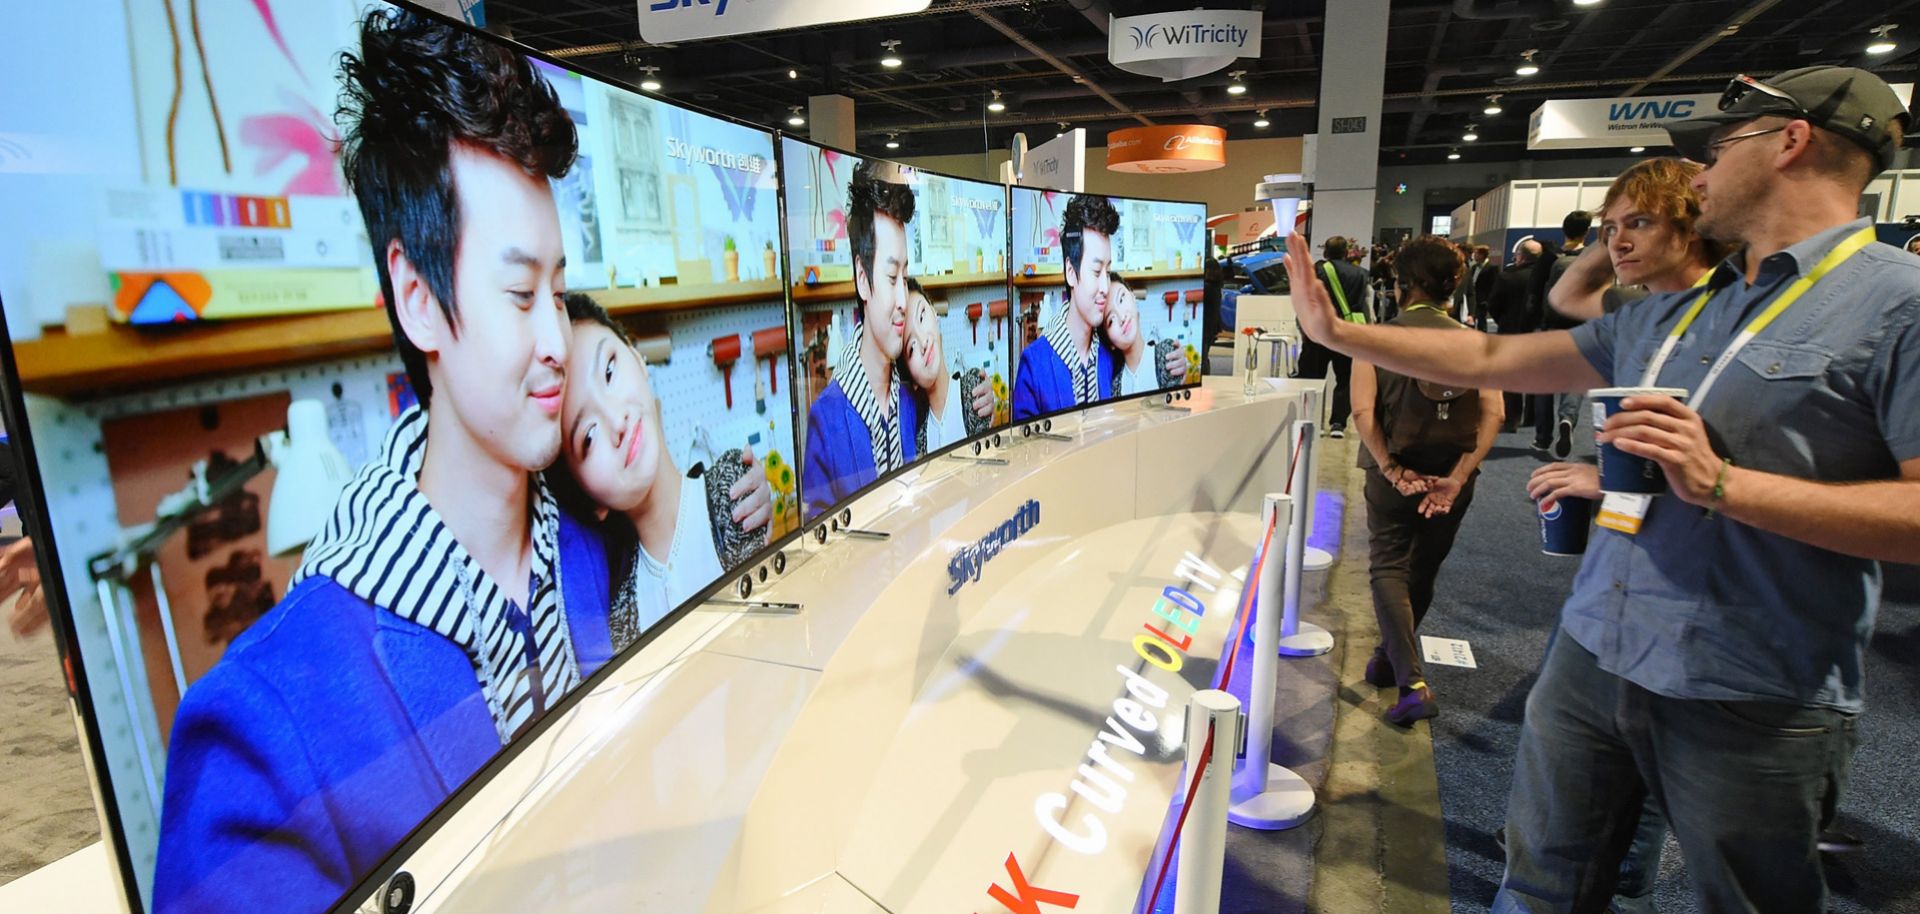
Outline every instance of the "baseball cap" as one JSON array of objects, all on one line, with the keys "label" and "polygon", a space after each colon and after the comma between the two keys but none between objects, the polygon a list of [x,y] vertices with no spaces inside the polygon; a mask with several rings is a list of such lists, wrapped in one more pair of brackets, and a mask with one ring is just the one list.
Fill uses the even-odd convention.
[{"label": "baseball cap", "polygon": [[1911,122],[1910,112],[1884,80],[1864,70],[1849,67],[1819,66],[1789,70],[1764,81],[1743,74],[1730,81],[1720,100],[1717,113],[1697,116],[1668,126],[1668,133],[1676,149],[1689,159],[1705,163],[1710,158],[1709,143],[1722,128],[1766,115],[1800,119],[1849,139],[1874,155],[1880,171],[1891,166],[1895,147],[1888,125],[1897,120],[1905,126]]}]

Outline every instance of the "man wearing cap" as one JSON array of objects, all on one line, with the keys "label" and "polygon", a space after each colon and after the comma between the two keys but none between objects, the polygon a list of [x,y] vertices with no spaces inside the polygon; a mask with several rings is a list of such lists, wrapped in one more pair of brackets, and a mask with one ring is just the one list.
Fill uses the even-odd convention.
[{"label": "man wearing cap", "polygon": [[1471,386],[1549,392],[1618,385],[1685,388],[1688,397],[1631,396],[1603,428],[1599,440],[1659,465],[1671,490],[1643,501],[1614,500],[1623,522],[1595,533],[1526,708],[1508,813],[1508,866],[1493,912],[1603,911],[1644,799],[1652,797],[1672,823],[1704,911],[1809,912],[1826,909],[1826,889],[1816,848],[1818,828],[1846,782],[1863,695],[1864,653],[1880,598],[1881,562],[1920,562],[1920,261],[1873,241],[1871,221],[1855,218],[1861,192],[1891,161],[1910,116],[1884,81],[1860,69],[1817,67],[1730,83],[1717,112],[1669,128],[1677,149],[1707,167],[1692,182],[1704,201],[1696,229],[1707,238],[1745,247],[1709,273],[1704,287],[1660,294],[1574,329],[1504,337],[1346,324],[1310,283],[1304,238],[1289,240],[1299,321],[1330,347],[1398,372]]}]

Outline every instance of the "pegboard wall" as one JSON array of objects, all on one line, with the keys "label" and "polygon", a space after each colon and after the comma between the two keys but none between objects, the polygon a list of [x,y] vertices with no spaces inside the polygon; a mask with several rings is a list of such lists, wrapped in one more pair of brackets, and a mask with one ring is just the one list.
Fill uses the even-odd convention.
[{"label": "pegboard wall", "polygon": [[[108,770],[143,896],[149,897],[156,855],[165,752],[130,605],[104,609],[87,569],[88,557],[114,549],[122,535],[102,434],[103,424],[115,419],[285,391],[294,399],[315,399],[326,404],[330,439],[356,469],[377,452],[397,410],[388,377],[405,371],[397,355],[389,353],[197,382],[97,400],[72,402],[32,394],[25,401],[41,465],[58,470],[42,474],[59,561],[106,752],[98,762]],[[709,455],[693,446],[702,428],[716,455],[727,448],[752,448],[757,461],[797,459],[791,402],[793,346],[783,301],[674,312],[663,317],[671,343],[671,358],[651,369],[672,457],[682,473]],[[787,349],[768,360],[754,354],[753,333],[771,329],[788,333]],[[714,339],[738,336],[740,355],[723,370],[709,353]],[[732,406],[727,405],[726,384],[732,385]]]}]

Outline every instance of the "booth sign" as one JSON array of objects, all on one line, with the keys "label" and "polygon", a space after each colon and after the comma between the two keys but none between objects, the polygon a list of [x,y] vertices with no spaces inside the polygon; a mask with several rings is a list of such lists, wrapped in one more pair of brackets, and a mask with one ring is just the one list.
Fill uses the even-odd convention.
[{"label": "booth sign", "polygon": [[641,38],[652,45],[909,14],[927,10],[930,0],[786,0],[638,0],[638,25]]},{"label": "booth sign", "polygon": [[1196,10],[1116,18],[1109,16],[1109,60],[1118,68],[1135,73],[1157,77],[1169,82],[1193,77],[1220,70],[1239,57],[1259,57],[1263,13],[1257,10]]},{"label": "booth sign", "polygon": [[[1671,143],[1666,128],[1676,122],[1717,111],[1719,93],[1596,99],[1558,99],[1546,101],[1530,116],[1527,149],[1626,148],[1636,146],[1665,146]],[[1903,102],[1910,102],[1913,84],[1897,84],[1892,87]]]},{"label": "booth sign", "polygon": [[1225,166],[1225,128],[1205,125],[1168,125],[1128,128],[1110,132],[1107,136],[1108,170],[1137,173],[1184,173],[1216,169]]}]

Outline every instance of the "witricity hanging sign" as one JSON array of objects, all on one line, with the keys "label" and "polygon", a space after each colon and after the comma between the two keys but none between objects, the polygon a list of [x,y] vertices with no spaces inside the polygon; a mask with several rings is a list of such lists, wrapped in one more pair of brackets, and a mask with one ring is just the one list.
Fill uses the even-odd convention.
[{"label": "witricity hanging sign", "polygon": [[1120,69],[1172,82],[1220,70],[1239,57],[1259,57],[1263,13],[1256,10],[1195,10],[1109,19],[1109,60]]},{"label": "witricity hanging sign", "polygon": [[653,45],[914,13],[928,9],[930,0],[758,0],[638,0],[639,31],[642,39]]}]

